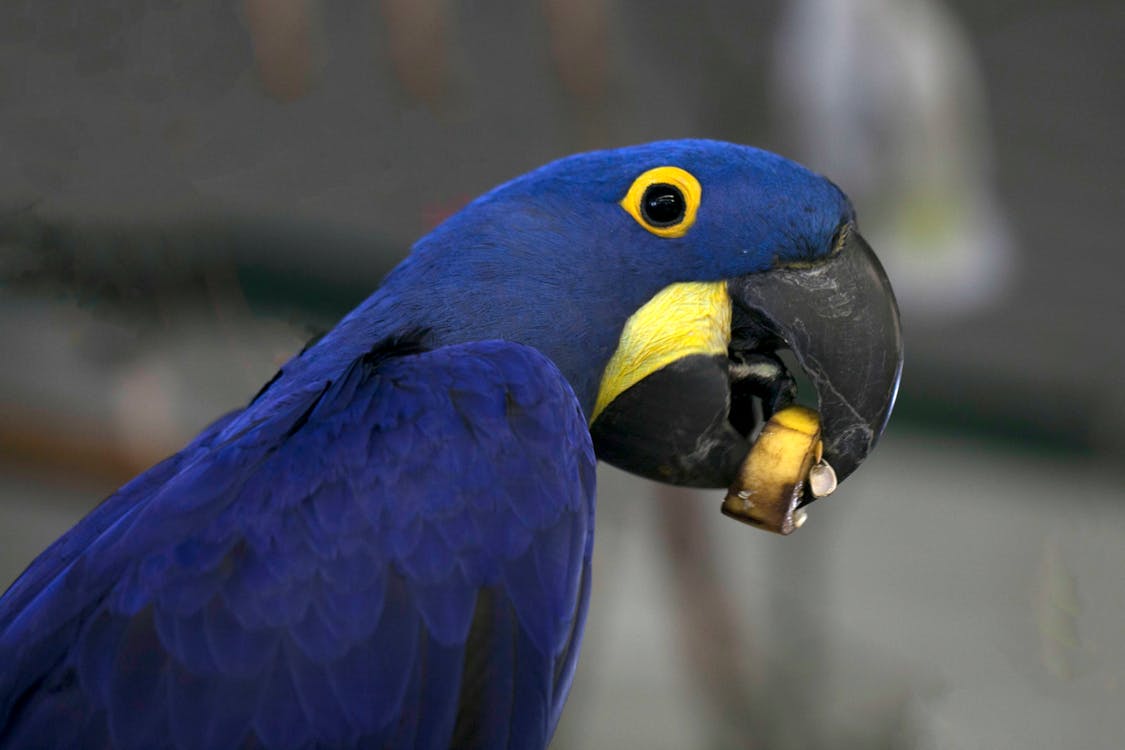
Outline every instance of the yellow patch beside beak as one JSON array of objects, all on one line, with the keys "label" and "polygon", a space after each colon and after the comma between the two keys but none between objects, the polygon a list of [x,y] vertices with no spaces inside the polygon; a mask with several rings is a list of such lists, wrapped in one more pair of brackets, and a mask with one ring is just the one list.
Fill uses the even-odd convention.
[{"label": "yellow patch beside beak", "polygon": [[653,373],[673,362],[692,354],[726,355],[731,335],[731,302],[725,281],[676,283],[663,289],[626,321],[617,348],[604,371],[596,403],[590,418],[591,423],[620,394]]}]

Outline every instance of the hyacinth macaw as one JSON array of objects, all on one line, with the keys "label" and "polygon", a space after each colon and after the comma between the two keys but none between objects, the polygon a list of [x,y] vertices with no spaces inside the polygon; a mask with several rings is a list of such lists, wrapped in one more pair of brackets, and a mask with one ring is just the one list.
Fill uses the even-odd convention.
[{"label": "hyacinth macaw", "polygon": [[845,478],[870,452],[890,413],[902,363],[896,303],[878,262],[858,233],[848,198],[829,181],[775,154],[721,142],[686,139],[572,156],[518,178],[480,197],[426,236],[371,296],[328,333],[289,361],[244,408],[217,420],[188,446],[119,489],[36,559],[0,600],[0,748],[545,747],[556,725],[574,673],[590,591],[596,455],[638,474],[682,485],[717,487],[731,483],[763,417],[791,399],[793,378],[775,352],[790,347],[817,390],[826,458]]}]

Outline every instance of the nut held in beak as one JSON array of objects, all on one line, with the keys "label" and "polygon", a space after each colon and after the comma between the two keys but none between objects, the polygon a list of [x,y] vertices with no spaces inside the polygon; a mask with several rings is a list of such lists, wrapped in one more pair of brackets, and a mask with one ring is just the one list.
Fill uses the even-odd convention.
[{"label": "nut held in beak", "polygon": [[722,506],[723,513],[746,523],[786,536],[801,527],[807,519],[807,511],[800,507],[806,483],[810,482],[810,491],[819,496],[830,494],[836,487],[835,475],[831,467],[822,460],[823,447],[818,414],[814,410],[799,406],[790,406],[775,413],[765,425],[741,466],[738,478],[729,490]]}]

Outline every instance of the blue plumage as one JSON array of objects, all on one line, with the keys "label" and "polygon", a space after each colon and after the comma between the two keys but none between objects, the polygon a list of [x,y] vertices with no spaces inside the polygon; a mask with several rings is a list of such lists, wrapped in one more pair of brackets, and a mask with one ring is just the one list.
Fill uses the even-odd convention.
[{"label": "blue plumage", "polygon": [[[704,141],[677,141],[571,157],[513,181],[483,196],[418,243],[411,255],[366,302],[284,368],[245,409],[218,420],[182,451],[121,488],[39,557],[0,601],[0,747],[178,748],[229,747],[543,747],[551,736],[572,678],[589,594],[593,526],[594,455],[587,421],[603,371],[628,317],[668,283],[724,279],[830,253],[833,234],[852,209],[835,186],[790,162],[754,149]],[[670,162],[693,170],[706,195],[691,235],[669,241],[645,231],[617,205],[637,173]]]},{"label": "blue plumage", "polygon": [[[478,342],[355,364],[341,380],[239,430],[220,427],[206,448],[178,459],[185,465],[159,483],[133,483],[146,491],[129,505],[117,494],[104,505],[120,509],[118,520],[98,535],[96,511],[68,535],[89,537],[86,548],[58,568],[49,557],[33,566],[8,596],[27,596],[20,618],[8,609],[1,644],[5,722],[0,744],[13,747],[49,746],[61,720],[91,725],[73,747],[233,747],[246,742],[267,747],[345,746],[397,737],[392,746],[446,746],[457,716],[463,663],[480,586],[493,587],[495,597],[527,620],[514,628],[535,633],[533,657],[523,662],[545,703],[538,711],[537,735],[546,738],[548,715],[566,692],[542,676],[560,668],[580,610],[572,579],[589,564],[593,525],[592,447],[571,389],[551,363],[535,350],[504,342]],[[553,455],[562,466],[536,478],[534,515],[517,511],[527,500],[525,482],[482,481],[473,474],[512,474]],[[541,538],[553,556],[545,585],[532,553]],[[471,431],[463,419],[479,407],[492,416]],[[551,541],[562,533],[580,540],[561,549]],[[498,531],[481,535],[476,525],[485,517]],[[33,581],[41,569],[60,573],[54,580]],[[390,465],[381,457],[409,445]],[[324,455],[329,436],[339,449]],[[510,706],[495,716],[507,723]]]}]

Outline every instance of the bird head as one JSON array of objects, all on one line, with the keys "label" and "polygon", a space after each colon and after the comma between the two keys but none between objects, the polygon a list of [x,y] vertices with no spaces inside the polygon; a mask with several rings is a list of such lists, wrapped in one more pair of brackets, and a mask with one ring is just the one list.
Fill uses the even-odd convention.
[{"label": "bird head", "polygon": [[534,346],[551,358],[570,382],[589,421],[598,457],[634,473],[673,484],[714,487],[730,485],[764,420],[794,397],[795,379],[778,352],[790,349],[815,391],[826,458],[841,479],[851,473],[873,448],[892,410],[901,370],[902,348],[897,306],[885,273],[858,230],[851,202],[832,182],[784,158],[758,149],[714,141],[682,140],[581,154],[555,162],[488,192],[419,241],[409,259],[387,279],[397,308],[414,325],[426,326],[441,344],[498,337]]}]

